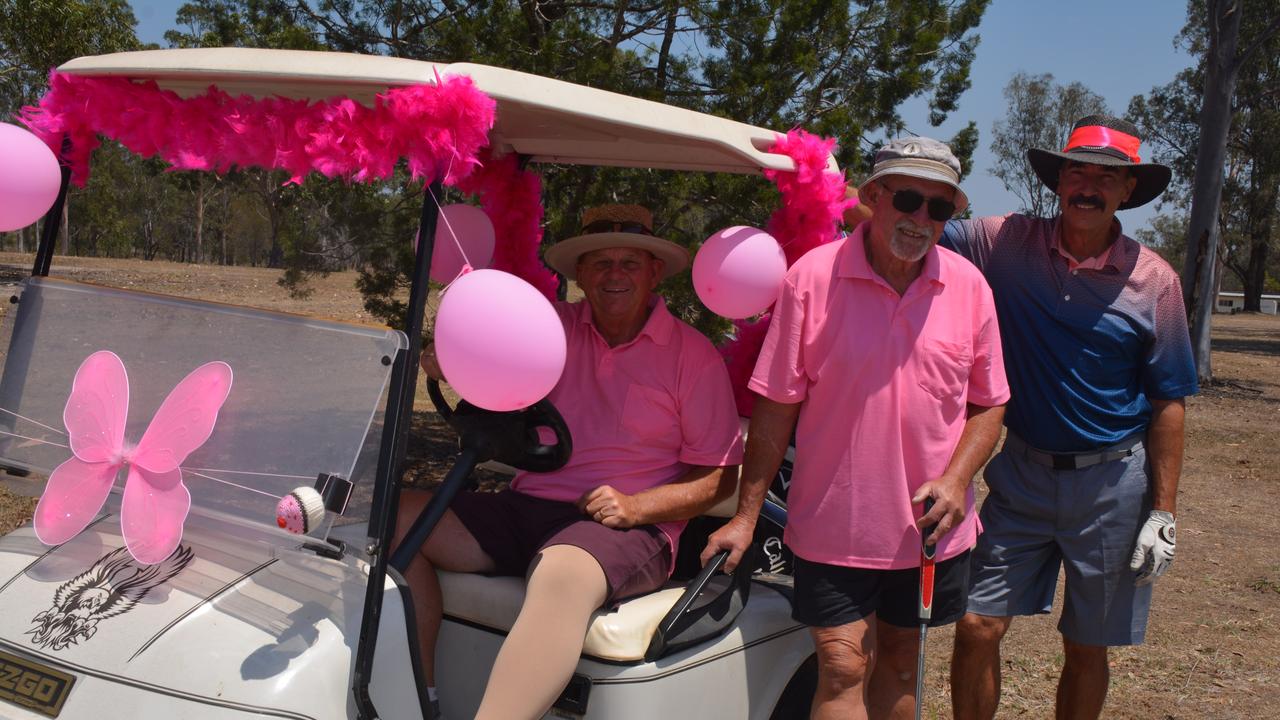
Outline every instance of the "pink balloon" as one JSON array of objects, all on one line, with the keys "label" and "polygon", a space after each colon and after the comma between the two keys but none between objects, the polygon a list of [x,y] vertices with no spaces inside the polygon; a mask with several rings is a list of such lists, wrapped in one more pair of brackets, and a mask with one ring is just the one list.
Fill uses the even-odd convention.
[{"label": "pink balloon", "polygon": [[692,269],[693,285],[700,299],[712,311],[727,318],[738,319],[754,316],[769,308],[777,300],[787,268],[785,254],[773,237],[759,229],[735,225],[711,235],[698,251]]},{"label": "pink balloon", "polygon": [[[433,254],[429,278],[445,285],[457,278],[467,260],[473,269],[486,269],[492,261],[495,244],[495,232],[491,221],[482,209],[464,204],[454,204],[441,207],[434,238]],[[459,243],[465,252],[465,259],[459,249]],[[414,239],[416,252],[417,234]]]},{"label": "pink balloon", "polygon": [[479,270],[463,275],[451,284],[441,300],[435,326],[435,342],[438,361],[447,381],[463,398],[475,405],[489,410],[506,411],[524,408],[544,398],[555,386],[563,371],[566,358],[566,338],[559,316],[546,298],[530,284],[511,274],[494,270]]},{"label": "pink balloon", "polygon": [[0,231],[12,231],[28,226],[44,215],[54,203],[61,185],[61,173],[57,158],[45,143],[27,130],[11,124],[0,123]]}]

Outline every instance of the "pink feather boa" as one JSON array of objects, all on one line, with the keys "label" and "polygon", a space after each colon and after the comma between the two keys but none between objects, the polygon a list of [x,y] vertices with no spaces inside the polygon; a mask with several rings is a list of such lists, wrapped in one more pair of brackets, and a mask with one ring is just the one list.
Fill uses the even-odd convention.
[{"label": "pink feather boa", "polygon": [[516,155],[507,155],[493,160],[486,160],[472,173],[460,181],[457,186],[462,191],[479,196],[483,207],[493,224],[496,237],[505,239],[495,245],[492,268],[509,272],[529,282],[550,300],[555,300],[560,280],[540,260],[538,252],[542,237],[543,206],[541,199],[541,181],[538,175],[520,169]]},{"label": "pink feather boa", "polygon": [[123,78],[81,77],[52,72],[49,90],[36,107],[25,107],[20,119],[58,153],[65,132],[73,141],[68,158],[76,185],[83,186],[89,175],[89,158],[103,134],[145,158],[158,155],[175,169],[225,172],[236,166],[287,170],[296,183],[312,171],[362,182],[390,178],[400,157],[404,157],[414,178],[434,178],[446,173],[449,184],[472,172],[494,122],[497,103],[476,88],[469,77],[453,76],[432,84],[397,88],[379,94],[372,109],[346,98],[312,102],[276,97],[258,99],[248,96],[233,97],[215,87],[189,99],[159,88],[154,81],[136,83]]},{"label": "pink feather boa", "polygon": [[[842,173],[827,170],[827,159],[836,143],[834,139],[825,139],[797,129],[779,137],[769,151],[791,156],[797,168],[793,171],[765,170],[764,175],[776,184],[782,196],[782,205],[770,218],[766,229],[783,247],[789,267],[807,252],[818,246],[835,240],[837,225],[845,209],[856,205],[857,199],[845,199],[845,180]],[[747,386],[766,335],[771,315],[765,312],[758,320],[735,320],[736,338],[719,348],[728,368],[740,416],[750,416],[754,403],[754,395]]]},{"label": "pink feather boa", "polygon": [[480,196],[499,238],[492,267],[514,273],[554,300],[559,281],[537,258],[542,232],[541,182],[537,175],[520,170],[514,155],[489,161],[486,149],[497,105],[465,76],[452,76],[432,84],[397,88],[379,94],[372,109],[344,97],[314,102],[279,98],[233,97],[213,86],[202,94],[185,99],[150,82],[137,83],[121,78],[89,78],[53,72],[50,89],[36,107],[23,108],[21,120],[59,154],[64,133],[73,141],[67,158],[76,185],[83,187],[88,178],[90,156],[105,135],[145,158],[158,155],[175,169],[226,172],[235,166],[287,170],[297,183],[311,172],[363,182],[390,179],[401,156],[415,179],[443,177],[444,183]]}]

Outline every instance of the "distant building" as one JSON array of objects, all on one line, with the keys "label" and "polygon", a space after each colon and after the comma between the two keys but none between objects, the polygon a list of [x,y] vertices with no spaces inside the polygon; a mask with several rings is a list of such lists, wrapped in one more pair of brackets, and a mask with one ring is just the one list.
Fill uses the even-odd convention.
[{"label": "distant building", "polygon": [[[1244,292],[1219,292],[1215,306],[1215,312],[1228,314],[1244,311]],[[1262,294],[1260,304],[1260,311],[1265,314],[1277,315],[1280,305],[1280,295],[1272,294]]]}]

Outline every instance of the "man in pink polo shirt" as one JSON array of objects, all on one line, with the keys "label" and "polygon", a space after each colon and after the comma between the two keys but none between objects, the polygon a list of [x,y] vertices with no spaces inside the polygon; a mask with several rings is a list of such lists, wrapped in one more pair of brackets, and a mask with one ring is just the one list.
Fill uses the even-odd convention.
[{"label": "man in pink polo shirt", "polygon": [[[969,553],[978,533],[971,480],[997,443],[1008,392],[992,295],[981,275],[960,256],[935,247],[945,222],[968,203],[959,185],[960,164],[945,144],[924,137],[895,140],[878,151],[873,173],[857,191],[873,214],[846,238],[812,250],[790,268],[749,387],[759,394],[750,424],[738,511],[733,519],[710,539],[704,557],[729,548],[733,566],[750,542],[763,497],[782,460],[794,428],[796,452],[784,539],[796,555],[794,617],[811,627],[820,664],[813,718],[911,717],[919,635],[917,605],[922,528],[936,527],[923,541],[937,546],[936,586],[931,626],[955,622],[965,612]],[[921,506],[928,497],[935,503],[922,517]]]},{"label": "man in pink polo shirt", "polygon": [[[567,362],[561,379],[548,397],[566,419],[574,445],[569,463],[553,473],[519,473],[508,490],[498,493],[461,493],[405,573],[413,589],[425,677],[434,686],[434,648],[443,612],[439,585],[434,569],[527,576],[525,603],[496,660],[477,717],[505,720],[543,717],[572,675],[592,613],[602,605],[656,589],[669,578],[679,537],[686,522],[733,492],[742,451],[737,413],[725,364],[707,338],[670,314],[654,290],[659,282],[689,265],[685,249],[653,235],[651,213],[639,206],[609,205],[584,212],[583,234],[556,244],[545,253],[546,264],[579,284],[586,301],[556,304],[567,338]],[[398,527],[408,527],[430,497],[425,493],[405,493]],[[429,347],[422,364],[431,377],[442,377]]]}]

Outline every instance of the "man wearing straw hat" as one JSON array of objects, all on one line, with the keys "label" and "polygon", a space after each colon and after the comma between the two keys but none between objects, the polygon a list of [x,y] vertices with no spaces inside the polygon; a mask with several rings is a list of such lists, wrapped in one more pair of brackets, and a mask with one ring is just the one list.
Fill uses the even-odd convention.
[{"label": "man wearing straw hat", "polygon": [[[998,441],[1004,402],[1008,399],[993,301],[982,275],[956,254],[935,247],[945,222],[968,204],[959,184],[960,164],[946,144],[925,137],[894,140],[878,151],[872,174],[857,191],[873,215],[844,239],[813,249],[789,269],[749,386],[758,395],[751,420],[737,514],[709,539],[703,560],[722,549],[731,549],[730,570],[750,543],[766,491],[795,432],[795,462],[789,490],[785,540],[795,554],[794,618],[809,626],[817,649],[819,676],[812,718],[910,717],[917,676],[922,541],[937,549],[932,626],[953,623],[963,614],[968,584],[968,554],[978,532],[971,481]],[[927,514],[921,506],[928,499],[935,504]],[[922,538],[922,528],[937,527]]]},{"label": "man wearing straw hat", "polygon": [[1168,167],[1140,161],[1138,129],[1127,121],[1097,114],[1077,121],[1063,152],[1028,149],[1028,158],[1041,181],[1059,196],[1060,212],[1054,219],[1013,215],[952,222],[942,241],[973,261],[986,275],[995,296],[1011,389],[1005,445],[984,471],[990,492],[980,512],[984,530],[973,556],[973,582],[967,615],[959,622],[951,674],[955,718],[993,718],[1000,693],[1000,643],[1014,616],[1050,612],[1060,567],[1066,571],[1066,594],[1060,625],[1065,661],[1057,692],[1057,717],[1096,718],[1101,713],[1109,683],[1108,646],[1143,642],[1153,583],[1173,562],[1174,512],[1183,451],[1184,397],[1198,391],[1178,276],[1157,254],[1124,235],[1115,212],[1149,203],[1163,191],[1172,176]]},{"label": "man wearing straw hat", "polygon": [[[551,473],[522,473],[501,493],[463,493],[457,498],[410,567],[427,683],[434,684],[433,650],[442,615],[439,585],[433,569],[528,576],[524,605],[496,660],[477,717],[504,720],[543,717],[572,675],[592,613],[603,605],[656,589],[669,579],[683,522],[703,512],[732,492],[742,452],[737,413],[725,364],[707,338],[671,315],[654,291],[660,281],[688,267],[688,254],[682,247],[653,235],[651,212],[636,205],[608,205],[584,212],[582,234],[553,245],[544,255],[548,265],[580,286],[586,300],[555,305],[567,335],[567,359],[563,377],[548,396],[569,425],[574,448],[567,466]],[[429,497],[419,492],[402,501],[402,527],[407,527]],[[442,377],[430,347],[422,362],[430,377]]]}]

